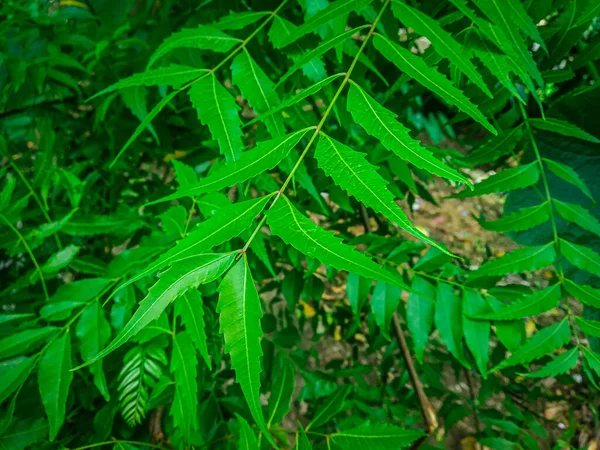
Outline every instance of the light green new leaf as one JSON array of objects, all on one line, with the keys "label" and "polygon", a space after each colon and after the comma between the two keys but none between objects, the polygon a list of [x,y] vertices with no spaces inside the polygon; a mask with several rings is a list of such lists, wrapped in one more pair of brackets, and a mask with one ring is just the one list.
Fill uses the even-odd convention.
[{"label": "light green new leaf", "polygon": [[239,423],[240,429],[240,433],[239,444],[238,448],[241,450],[259,450],[259,445],[255,434],[253,430],[245,419],[236,413],[236,417]]},{"label": "light green new leaf", "polygon": [[501,257],[490,260],[486,262],[476,271],[471,274],[472,279],[484,276],[502,276],[513,273],[521,273],[529,271],[538,270],[552,265],[556,259],[556,254],[553,242],[540,246],[527,247],[515,250]]},{"label": "light green new leaf", "polygon": [[144,72],[138,73],[123,79],[92,96],[86,101],[89,101],[99,96],[118,90],[130,87],[141,86],[170,86],[178,89],[184,84],[198,77],[209,70],[205,69],[200,69],[187,66],[172,64],[171,66],[148,70]]},{"label": "light green new leaf", "polygon": [[226,206],[218,205],[218,213],[197,225],[193,231],[142,271],[119,287],[120,289],[170,265],[175,261],[204,253],[212,248],[236,237],[253,223],[255,217],[262,212],[270,196],[265,196],[260,198],[246,201]]},{"label": "light green new leaf", "polygon": [[[247,99],[251,107],[259,114],[270,110],[280,104],[280,100],[274,88],[274,84],[271,80],[251,57],[248,51],[245,48],[244,51],[237,55],[231,64],[232,78],[233,83],[238,86],[243,97]],[[265,121],[268,131],[272,137],[277,137],[285,134],[285,128],[282,117],[278,115],[270,117]]]},{"label": "light green new leaf", "polygon": [[486,194],[505,192],[524,188],[536,184],[539,179],[539,170],[536,162],[512,168],[506,169],[499,173],[495,174],[475,185],[473,191],[465,190],[457,194],[450,196],[450,198],[466,198],[480,196]]},{"label": "light green new leaf", "polygon": [[548,202],[545,202],[539,205],[525,208],[523,208],[509,215],[494,221],[479,221],[479,225],[483,228],[487,230],[505,233],[515,231],[522,231],[532,228],[548,221],[550,217],[550,210]]},{"label": "light green new leaf", "polygon": [[590,286],[577,284],[572,281],[568,279],[564,279],[564,286],[568,293],[586,305],[590,306],[594,308],[600,309],[600,291]]},{"label": "light green new leaf", "polygon": [[21,356],[0,362],[0,403],[4,402],[7,398],[25,382],[32,370],[35,362],[34,358]]},{"label": "light green new leaf", "polygon": [[346,31],[320,43],[317,47],[302,54],[299,58],[295,60],[293,65],[278,81],[277,86],[279,86],[293,74],[298,70],[302,68],[312,60],[320,56],[360,31],[360,30],[368,27],[368,25],[365,25]]},{"label": "light green new leaf", "polygon": [[600,143],[600,139],[599,139],[574,125],[571,124],[563,120],[552,118],[547,118],[545,119],[529,119],[529,123],[534,127],[538,129],[552,132],[580,139],[597,144]]},{"label": "light green new leaf", "polygon": [[413,340],[415,356],[420,363],[423,363],[423,358],[425,346],[429,339],[429,335],[433,326],[434,318],[436,292],[434,286],[423,278],[415,276],[412,281],[412,287],[414,292],[409,295],[407,306],[407,323],[409,331]]},{"label": "light green new leaf", "polygon": [[335,183],[365,205],[371,208],[376,212],[383,215],[409,233],[448,254],[452,255],[447,249],[441,246],[427,236],[411,223],[404,212],[396,203],[393,195],[387,188],[388,183],[377,171],[377,167],[369,163],[363,153],[358,152],[322,133],[314,155],[320,168],[333,179]]},{"label": "light green new leaf", "polygon": [[560,243],[560,252],[570,263],[579,268],[587,271],[595,275],[600,276],[600,255],[590,248],[583,246],[571,243],[563,239],[559,239]]},{"label": "light green new leaf", "polygon": [[259,121],[263,121],[272,115],[303,100],[311,95],[315,94],[336,79],[346,74],[342,73],[339,73],[326,78],[302,90],[288,99],[275,105],[275,106],[244,125],[244,128],[249,126]]},{"label": "light green new leaf", "polygon": [[49,440],[54,441],[64,421],[65,417],[66,402],[70,386],[73,379],[73,374],[70,370],[72,366],[71,357],[71,338],[69,332],[67,331],[49,346],[40,359],[38,371],[38,383],[43,405],[49,420],[50,427]]},{"label": "light green new leaf", "polygon": [[496,130],[472,102],[443,75],[437,71],[434,67],[430,67],[423,59],[414,55],[408,50],[380,35],[375,35],[373,41],[376,48],[384,57],[394,64],[400,69],[425,87],[438,95],[450,104],[455,106],[478,122],[495,135],[498,134]]},{"label": "light green new leaf", "polygon": [[[106,318],[101,304],[99,300],[95,300],[85,309],[77,323],[76,328],[76,335],[79,339],[80,343],[79,347],[83,361],[85,362],[95,357],[104,347],[110,338],[111,332],[110,324]],[[107,402],[111,399],[102,365],[102,361],[98,361],[90,366],[90,371],[94,377],[94,383]]]},{"label": "light green new leaf", "polygon": [[501,36],[495,41],[506,54],[509,49],[511,54],[509,55],[519,59],[513,64],[526,67],[527,71],[536,81],[541,87],[543,84],[543,79],[531,54],[526,43],[522,38],[517,27],[515,25],[513,17],[514,12],[503,3],[498,0],[475,0],[475,4],[480,8],[489,19],[498,26],[489,28],[493,31],[496,27]]},{"label": "light green new leaf", "polygon": [[596,337],[600,337],[600,321],[596,320],[592,320],[584,319],[576,316],[577,323],[582,332],[586,333],[588,335]]},{"label": "light green new leaf", "polygon": [[551,353],[569,342],[571,335],[570,329],[567,319],[545,328],[535,334],[525,342],[522,346],[517,349],[508,357],[490,371],[493,372],[501,369],[519,364],[525,364]]},{"label": "light green new leaf", "polygon": [[239,30],[256,22],[271,13],[267,11],[260,11],[256,12],[252,11],[247,11],[243,12],[232,12],[228,15],[221,17],[218,22],[209,25],[213,28],[221,31],[234,30]]},{"label": "light green new leaf", "polygon": [[297,210],[286,196],[282,195],[278,202],[267,213],[267,221],[271,229],[272,233],[282,238],[287,244],[291,245],[299,251],[337,269],[355,273],[367,278],[389,283],[410,291],[408,287],[404,285],[398,275],[385,269],[363,254],[346,244],[339,238],[321,228]]},{"label": "light green new leaf", "polygon": [[138,308],[118,336],[102,351],[93,358],[77,368],[84,367],[101,359],[125,343],[134,336],[153,320],[157,319],[169,304],[191,289],[197,288],[199,284],[204,284],[215,280],[227,270],[234,261],[236,253],[231,253],[196,255],[174,261],[169,269],[161,274],[158,281],[150,288],[147,295],[140,303]]},{"label": "light green new leaf", "polygon": [[597,353],[591,350],[586,347],[582,346],[581,348],[586,359],[591,369],[593,369],[596,373],[596,374],[600,376],[600,355]]},{"label": "light green new leaf", "polygon": [[600,223],[596,217],[591,214],[589,210],[579,205],[564,202],[554,199],[552,201],[559,215],[564,219],[579,226],[584,229],[589,231],[594,234],[600,237]]},{"label": "light green new leaf", "polygon": [[405,429],[385,424],[370,424],[368,422],[355,428],[343,431],[330,435],[330,442],[339,448],[344,449],[379,450],[395,449],[400,448],[407,447],[413,442],[426,435],[422,431]]},{"label": "light green new leaf", "polygon": [[437,158],[417,141],[410,137],[409,130],[396,120],[396,115],[378,103],[353,81],[348,96],[347,107],[353,118],[359,124],[371,135],[380,140],[385,147],[401,158],[408,161],[416,166],[436,175],[457,181],[463,182],[470,185],[469,180]]},{"label": "light green new leaf", "polygon": [[180,317],[186,332],[192,341],[194,345],[206,363],[209,369],[212,369],[211,361],[209,357],[206,332],[205,332],[204,309],[201,293],[196,290],[189,290],[179,298],[175,305],[175,314]]},{"label": "light green new leaf", "polygon": [[238,113],[240,109],[232,95],[218,81],[212,73],[211,75],[200,79],[193,84],[189,91],[190,100],[197,111],[198,117],[202,124],[208,126],[213,138],[218,141],[220,153],[224,155],[227,161],[234,161],[238,159],[244,148],[242,140],[242,122]]},{"label": "light green new leaf", "polygon": [[469,53],[464,51],[462,45],[457,42],[453,37],[440,26],[438,22],[420,11],[405,4],[397,0],[392,1],[392,10],[397,19],[431,41],[435,51],[455,65],[461,71],[489,97],[493,99],[493,96],[487,87],[481,75],[469,59]]},{"label": "light green new leaf", "polygon": [[352,389],[350,385],[344,385],[336,389],[338,390],[329,397],[323,407],[318,410],[311,421],[306,427],[306,431],[312,428],[316,428],[327,423],[338,413],[343,410],[345,400]]},{"label": "light green new leaf", "polygon": [[513,320],[538,315],[557,307],[560,303],[561,295],[561,284],[555,284],[555,285],[535,292],[509,304],[492,313],[474,316],[475,319],[500,321]]},{"label": "light green new leaf", "polygon": [[568,183],[573,185],[580,189],[591,201],[595,203],[595,200],[587,186],[583,180],[579,176],[576,171],[569,166],[555,161],[543,158],[545,164],[551,172],[555,175],[559,177]]},{"label": "light green new leaf", "polygon": [[567,372],[577,365],[579,351],[577,347],[572,348],[572,349],[562,353],[556,357],[550,362],[538,370],[530,373],[525,373],[519,374],[525,377],[534,378],[543,378],[554,377]]},{"label": "light green new leaf", "polygon": [[178,333],[173,340],[173,348],[170,369],[174,376],[175,382],[175,397],[171,411],[174,418],[174,425],[179,428],[185,437],[187,442],[191,442],[191,437],[192,431],[197,429],[199,425],[197,418],[198,402],[197,361],[195,349],[187,332],[182,333]]},{"label": "light green new leaf", "polygon": [[332,2],[325,8],[313,15],[304,23],[298,27],[283,40],[278,47],[284,47],[296,41],[307,34],[318,30],[321,26],[326,24],[335,19],[353,12],[359,12],[371,3],[372,0],[337,0]]},{"label": "light green new leaf", "polygon": [[0,359],[2,359],[28,352],[40,346],[46,339],[48,337],[58,329],[55,327],[46,327],[42,328],[35,328],[17,332],[0,339]]},{"label": "light green new leaf", "polygon": [[268,429],[272,425],[280,422],[290,410],[292,397],[295,389],[295,371],[293,366],[286,358],[281,358],[281,367],[278,367],[277,372],[273,375],[274,379],[269,400],[269,413],[267,423]]},{"label": "light green new leaf", "polygon": [[468,154],[467,160],[470,164],[475,165],[490,163],[495,161],[502,156],[509,154],[513,151],[521,139],[523,134],[521,125],[508,131],[501,132],[498,136],[495,136],[487,142]]},{"label": "light green new leaf", "polygon": [[266,426],[260,400],[260,374],[262,370],[260,359],[263,354],[260,341],[263,335],[260,320],[263,315],[260,300],[244,255],[231,269],[223,279],[218,289],[219,297],[217,308],[219,315],[220,333],[224,334],[225,346],[225,352],[229,354],[236,374],[236,380],[240,385],[252,416],[259,428],[265,435],[271,444],[275,446],[271,436]]},{"label": "light green new leaf", "polygon": [[460,297],[454,293],[454,287],[445,283],[440,283],[438,287],[435,315],[435,325],[439,332],[441,340],[445,345],[450,353],[466,368],[470,368],[470,364],[466,360],[463,350],[462,341],[463,336],[462,319],[462,301]]},{"label": "light green new leaf", "polygon": [[482,297],[479,293],[469,289],[463,289],[462,323],[465,342],[467,346],[473,355],[478,369],[484,378],[487,378],[487,367],[489,359],[489,340],[491,327],[489,322],[473,320],[469,317],[476,315],[485,314],[492,310],[487,302]]},{"label": "light green new leaf", "polygon": [[242,42],[240,39],[234,38],[216,29],[201,25],[193,29],[183,29],[174,33],[166,39],[162,43],[153,54],[149,60],[148,67],[150,67],[160,58],[178,48],[191,48],[203,50],[208,50],[223,53],[229,51],[237,44]]},{"label": "light green new leaf", "polygon": [[376,323],[381,330],[382,334],[386,339],[391,340],[390,333],[390,326],[392,318],[398,307],[402,290],[396,286],[382,282],[378,282],[376,285],[371,298],[371,309]]},{"label": "light green new leaf", "polygon": [[217,191],[245,181],[253,177],[270,170],[285,158],[294,147],[311,128],[307,128],[267,141],[259,142],[254,149],[241,154],[238,160],[229,162],[198,182],[187,186],[170,195],[149,203],[148,205],[186,197],[191,197],[206,193]]},{"label": "light green new leaf", "polygon": [[145,117],[138,126],[132,135],[121,149],[117,155],[113,160],[109,166],[109,168],[112,168],[122,155],[135,140],[146,128],[151,122],[158,114],[180,91],[176,90],[161,99],[161,100]]}]

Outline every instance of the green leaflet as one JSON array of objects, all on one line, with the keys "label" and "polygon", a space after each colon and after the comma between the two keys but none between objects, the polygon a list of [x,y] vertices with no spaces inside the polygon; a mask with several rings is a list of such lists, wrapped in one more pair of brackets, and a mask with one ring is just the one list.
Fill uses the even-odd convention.
[{"label": "green leaflet", "polygon": [[378,51],[387,59],[393,63],[400,69],[425,87],[438,95],[450,104],[455,106],[478,122],[495,135],[498,134],[496,130],[472,102],[444,76],[433,67],[428,66],[424,60],[414,55],[410,52],[397,44],[378,34],[373,37],[373,42]]},{"label": "green leaflet", "polygon": [[355,273],[367,278],[389,283],[410,291],[408,287],[404,285],[397,274],[390,272],[350,246],[343,243],[341,239],[326,231],[307,218],[297,210],[286,196],[282,195],[280,200],[267,213],[267,222],[271,229],[272,233],[282,238],[287,244],[291,245],[303,254],[316,258],[326,265],[330,265],[338,270],[344,270]]},{"label": "green leaflet", "polygon": [[378,103],[361,88],[356,83],[352,82],[348,96],[347,107],[355,122],[359,123],[369,134],[379,139],[384,146],[401,158],[408,161],[416,166],[439,176],[471,185],[468,179],[433,156],[434,155],[409,136],[409,130],[396,120],[396,115]]},{"label": "green leaflet", "polygon": [[50,427],[49,440],[53,442],[64,422],[66,404],[70,386],[73,379],[73,373],[70,371],[71,367],[71,338],[69,332],[67,331],[50,345],[43,354],[40,359],[38,371],[38,382],[43,405],[49,420]]},{"label": "green leaflet", "polygon": [[197,112],[202,125],[208,126],[213,138],[218,141],[220,153],[224,155],[227,161],[234,161],[238,159],[244,147],[242,140],[243,134],[241,130],[242,122],[238,114],[240,108],[231,95],[218,81],[212,73],[210,76],[201,78],[193,84],[189,91],[189,96],[192,103]]},{"label": "green leaflet", "polygon": [[173,340],[173,349],[171,359],[170,371],[174,374],[175,384],[175,396],[171,410],[174,420],[174,424],[179,428],[185,437],[187,442],[191,442],[191,433],[198,428],[197,412],[198,408],[198,402],[197,361],[195,349],[187,332],[182,333],[178,333]]},{"label": "green leaflet", "polygon": [[600,309],[600,291],[590,286],[577,284],[566,278],[563,283],[563,284],[568,293],[586,305],[590,306],[594,308]]},{"label": "green leaflet", "polygon": [[508,131],[502,131],[499,135],[495,136],[486,143],[480,146],[468,154],[467,160],[471,165],[476,165],[494,162],[500,157],[511,153],[522,138],[523,132],[521,126],[518,126]]},{"label": "green leaflet", "polygon": [[471,274],[470,279],[473,279],[485,276],[502,276],[513,273],[519,273],[541,269],[552,265],[556,259],[556,254],[553,242],[540,246],[527,247],[515,250],[501,257],[490,260],[486,262],[476,271]]},{"label": "green leaflet", "polygon": [[169,66],[156,69],[151,69],[144,72],[138,73],[121,80],[114,84],[90,97],[87,102],[99,96],[118,90],[130,87],[139,86],[170,86],[178,89],[184,84],[195,79],[204,73],[208,73],[208,69],[201,69],[180,65],[172,64]]},{"label": "green leaflet", "polygon": [[576,316],[577,323],[582,332],[586,333],[588,335],[596,337],[600,337],[600,321],[596,320],[592,320],[584,319]]},{"label": "green leaflet", "polygon": [[489,345],[490,331],[491,327],[489,322],[473,320],[470,317],[474,315],[484,314],[492,310],[491,308],[478,292],[464,288],[463,292],[462,323],[465,342],[472,354],[478,369],[484,378],[487,378],[487,367],[489,359]]},{"label": "green leaflet", "polygon": [[238,448],[242,450],[259,450],[259,445],[254,432],[246,420],[238,414],[236,412],[236,417],[239,423],[240,427],[240,433],[239,444]]},{"label": "green leaflet", "polygon": [[357,323],[358,325],[360,322],[360,314],[363,306],[367,300],[373,281],[373,280],[365,278],[351,272],[346,279],[346,291],[348,299]]},{"label": "green leaflet", "polygon": [[454,293],[454,287],[445,283],[440,283],[438,286],[435,316],[435,325],[439,332],[441,340],[445,345],[450,353],[466,368],[470,368],[470,364],[466,360],[463,350],[462,340],[463,336],[462,321],[462,301],[460,297]]},{"label": "green leaflet", "polygon": [[[257,64],[252,58],[245,48],[244,51],[237,55],[231,64],[232,78],[233,83],[239,87],[243,97],[247,99],[251,107],[259,114],[270,110],[274,107],[280,104],[280,100],[274,88],[274,84],[271,80]],[[277,137],[285,134],[285,128],[282,116],[272,116],[265,121],[268,131],[272,137]]]},{"label": "green leaflet", "polygon": [[539,179],[539,171],[537,161],[532,163],[518,166],[513,168],[506,169],[476,184],[473,190],[465,190],[457,194],[450,196],[450,198],[466,198],[480,196],[486,194],[505,192],[524,188],[536,184]]},{"label": "green leaflet", "polygon": [[422,431],[405,429],[385,424],[372,424],[368,422],[355,428],[335,433],[330,436],[330,441],[339,448],[346,449],[352,449],[377,450],[408,447],[412,442],[426,435]]},{"label": "green leaflet", "polygon": [[561,295],[561,284],[556,284],[552,286],[535,292],[509,304],[494,312],[481,315],[474,316],[475,319],[505,321],[503,320],[513,320],[538,315],[557,307],[560,303]]},{"label": "green leaflet", "polygon": [[593,20],[596,16],[600,15],[600,4],[593,0],[582,1],[577,3],[577,12],[578,16],[576,22],[570,28],[576,28]]},{"label": "green leaflet", "polygon": [[569,222],[573,223],[590,232],[600,236],[600,222],[590,213],[588,209],[576,204],[562,202],[554,198],[552,201],[558,213],[561,217]]},{"label": "green leaflet", "polygon": [[230,354],[232,365],[236,373],[236,380],[240,385],[254,420],[271,444],[275,446],[265,423],[260,402],[260,380],[261,366],[260,359],[262,355],[261,340],[263,334],[260,321],[262,312],[260,300],[244,255],[231,269],[223,279],[218,289],[219,297],[217,308],[219,315],[220,333],[224,334],[225,346],[225,352]]},{"label": "green leaflet", "polygon": [[590,248],[583,246],[571,243],[563,239],[559,239],[560,245],[560,252],[570,263],[579,268],[587,271],[595,275],[600,276],[600,255]]},{"label": "green leaflet", "polygon": [[259,142],[254,149],[241,154],[237,160],[232,161],[212,172],[206,177],[195,183],[180,189],[175,193],[152,202],[148,203],[148,205],[186,197],[191,197],[206,193],[217,191],[245,181],[253,177],[270,170],[278,164],[303,137],[312,127],[298,131],[267,141]]},{"label": "green leaflet", "polygon": [[81,368],[100,360],[125,343],[134,336],[153,320],[157,319],[168,305],[189,290],[195,288],[200,284],[204,284],[213,281],[225,272],[233,262],[236,254],[231,253],[196,255],[174,261],[169,270],[162,273],[157,281],[149,290],[132,317],[114,340],[102,351],[93,358],[77,368]]},{"label": "green leaflet", "polygon": [[314,154],[320,168],[333,179],[335,183],[365,205],[371,208],[376,212],[382,214],[389,220],[397,224],[403,229],[423,241],[428,243],[446,253],[452,255],[447,249],[438,244],[412,225],[406,215],[396,203],[393,195],[387,188],[388,183],[377,171],[377,167],[370,164],[365,158],[365,154],[358,152],[322,133]]},{"label": "green leaflet", "polygon": [[511,20],[511,25],[515,26],[521,30],[526,35],[541,46],[547,53],[548,51],[535,23],[533,21],[528,15],[522,3],[518,0],[505,0],[502,4],[502,8],[505,9]]},{"label": "green leaflet", "polygon": [[148,64],[148,68],[152,66],[158,59],[178,48],[192,48],[224,53],[230,50],[237,44],[242,42],[240,39],[234,38],[218,30],[204,25],[201,25],[194,29],[183,29],[174,33],[163,42],[152,55]]},{"label": "green leaflet", "polygon": [[205,330],[204,309],[202,297],[199,291],[195,290],[189,290],[181,296],[175,305],[175,314],[180,317],[182,322],[185,327],[185,331],[206,363],[209,369],[213,369],[209,355],[207,344],[207,338]]},{"label": "green leaflet", "polygon": [[600,139],[599,139],[574,125],[571,124],[563,120],[552,118],[548,118],[544,119],[529,119],[528,122],[535,128],[577,138],[580,139],[597,144],[600,143]]},{"label": "green leaflet", "polygon": [[[147,99],[148,90],[142,86],[134,86],[136,87],[127,88],[120,91],[120,95],[124,103],[130,110],[133,115],[143,122],[148,114]],[[66,172],[65,174],[67,182],[75,186],[82,184],[75,175]],[[159,138],[152,124],[147,122],[146,128],[152,135],[156,144],[160,145]],[[72,207],[78,207],[77,201],[73,201],[77,194],[71,196]],[[80,189],[71,189],[72,192],[77,193]]]},{"label": "green leaflet", "polygon": [[576,171],[569,166],[555,161],[543,158],[544,163],[553,174],[559,177],[565,181],[577,187],[595,204],[595,200],[584,181],[580,178]]},{"label": "green leaflet", "polygon": [[353,388],[349,385],[343,385],[337,389],[337,391],[330,396],[324,406],[317,411],[309,424],[307,425],[306,430],[307,431],[311,428],[316,428],[327,423],[338,413],[343,410],[345,399]]},{"label": "green leaflet", "polygon": [[582,346],[580,347],[591,369],[593,369],[600,377],[600,355],[599,355],[586,347]]},{"label": "green leaflet", "polygon": [[520,374],[523,376],[531,378],[541,378],[554,377],[560,374],[563,374],[574,368],[578,361],[578,347],[571,348],[572,349],[562,353],[556,357],[550,362],[540,369],[534,372]]},{"label": "green leaflet", "polygon": [[217,205],[219,213],[197,225],[195,229],[168,251],[142,271],[120,286],[120,289],[171,264],[175,261],[192,256],[199,255],[237,236],[252,224],[255,217],[261,213],[270,197],[268,195],[260,198],[237,203],[227,206]]},{"label": "green leaflet", "polygon": [[316,93],[336,79],[346,74],[342,73],[339,73],[326,78],[302,90],[288,99],[275,105],[275,106],[244,125],[244,128],[249,126],[259,121],[264,120],[274,114],[303,100],[309,96]]},{"label": "green leaflet", "polygon": [[34,317],[36,315],[33,313],[24,313],[20,314],[0,314],[0,324],[2,324],[14,321],[22,320],[22,319]]},{"label": "green leaflet", "polygon": [[535,334],[530,338],[520,347],[514,351],[509,357],[493,368],[489,372],[493,372],[501,369],[519,364],[525,364],[551,353],[569,342],[571,335],[570,329],[567,320],[562,321],[545,328]]},{"label": "green leaflet", "polygon": [[[518,57],[519,61],[515,61],[515,65],[521,65],[525,67],[529,73],[536,81],[539,85],[543,85],[543,80],[535,62],[513,21],[513,16],[514,12],[505,6],[504,3],[497,0],[475,0],[474,2],[484,13],[488,18],[498,26],[498,29],[503,35],[501,39],[496,39],[496,42],[504,52],[508,54],[507,49],[516,57]],[[489,27],[493,30],[497,27]]]},{"label": "green leaflet", "polygon": [[489,97],[494,98],[474,65],[470,61],[468,53],[465,53],[461,45],[447,32],[440,26],[438,22],[425,14],[397,0],[392,1],[392,10],[397,19],[417,32],[430,40],[436,52],[451,62],[461,71]]},{"label": "green leaflet", "polygon": [[[95,300],[85,309],[78,321],[76,327],[76,335],[79,339],[80,343],[80,350],[83,361],[85,362],[95,357],[104,347],[110,338],[111,332],[110,324],[106,318],[101,304],[99,300]],[[101,361],[98,361],[90,366],[90,371],[93,375],[94,379],[94,383],[107,402],[110,400],[110,395]]]},{"label": "green leaflet", "polygon": [[83,302],[75,301],[63,301],[61,302],[56,302],[48,304],[44,306],[40,310],[40,315],[44,320],[49,321],[59,321],[64,320],[70,316],[72,310],[85,304]]},{"label": "green leaflet", "polygon": [[0,362],[0,403],[2,403],[16,390],[26,381],[33,368],[35,362],[34,358],[21,356]]},{"label": "green leaflet", "polygon": [[[278,87],[293,74],[312,60],[320,56],[327,51],[336,46],[360,31],[362,29],[369,27],[369,25],[364,25],[359,27],[346,31],[320,43],[317,47],[309,51],[303,53],[299,58],[294,61],[294,65],[281,77],[277,84]],[[349,0],[353,2],[356,0]]]},{"label": "green leaflet", "polygon": [[383,335],[386,339],[391,340],[390,333],[390,326],[392,318],[399,306],[402,290],[396,286],[382,282],[378,282],[376,285],[371,298],[371,308],[375,321],[380,328]]},{"label": "green leaflet", "polygon": [[320,27],[337,18],[348,14],[352,12],[359,12],[372,2],[372,0],[337,0],[332,2],[325,8],[319,11],[311,17],[304,23],[289,34],[286,38],[282,40],[276,48],[287,46],[309,33],[317,31]]},{"label": "green leaflet", "polygon": [[269,414],[266,427],[270,428],[272,424],[279,423],[286,415],[290,410],[292,398],[295,388],[295,371],[293,365],[285,358],[280,358],[281,367],[278,367],[278,371],[275,373],[269,400]]},{"label": "green leaflet", "polygon": [[176,90],[161,99],[161,100],[145,117],[138,126],[132,135],[121,149],[117,155],[113,160],[109,166],[112,170],[113,167],[122,155],[129,147],[135,140],[146,128],[151,122],[158,114],[180,91]]},{"label": "green leaflet", "polygon": [[479,221],[479,225],[487,230],[506,233],[507,232],[527,230],[548,221],[550,217],[550,210],[548,202],[545,202],[540,205],[524,208],[516,212],[495,221]]},{"label": "green leaflet", "polygon": [[270,14],[270,12],[266,11],[252,12],[254,11],[248,11],[244,12],[232,12],[228,15],[221,17],[218,22],[209,25],[213,28],[221,31],[242,29],[256,22],[262,18]]},{"label": "green leaflet", "polygon": [[312,450],[313,448],[301,423],[298,421],[299,432],[298,435],[295,450]]},{"label": "green leaflet", "polygon": [[434,319],[436,290],[429,282],[422,278],[415,276],[412,281],[412,287],[414,292],[409,295],[407,306],[407,323],[409,331],[413,340],[415,356],[420,363],[423,363],[423,357],[426,344],[428,342]]},{"label": "green leaflet", "polygon": [[25,353],[38,347],[53,333],[58,329],[55,327],[46,327],[40,328],[30,329],[14,333],[1,339],[0,340],[0,359],[3,359]]}]

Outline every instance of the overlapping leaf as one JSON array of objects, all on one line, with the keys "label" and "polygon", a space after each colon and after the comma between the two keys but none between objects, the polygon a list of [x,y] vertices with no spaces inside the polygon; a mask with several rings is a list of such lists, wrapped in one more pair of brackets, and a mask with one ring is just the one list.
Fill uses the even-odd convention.
[{"label": "overlapping leaf", "polygon": [[466,198],[515,190],[520,189],[536,184],[539,179],[539,171],[537,161],[532,163],[512,168],[506,169],[499,173],[495,174],[475,185],[473,190],[465,190],[450,197],[454,198]]},{"label": "overlapping leaf", "polygon": [[479,223],[483,228],[487,230],[506,233],[507,232],[528,230],[549,220],[551,212],[548,203],[545,202],[539,205],[525,208],[494,221],[479,221]]},{"label": "overlapping leaf", "polygon": [[522,138],[522,128],[521,126],[510,129],[512,130],[502,132],[497,136],[495,136],[487,142],[468,154],[468,162],[471,164],[476,165],[494,162],[501,157],[511,153]]},{"label": "overlapping leaf", "polygon": [[204,308],[200,292],[196,290],[190,290],[182,295],[175,305],[175,314],[179,316],[185,328],[187,334],[202,357],[210,370],[212,366],[209,356],[205,327],[204,314]]},{"label": "overlapping leaf", "polygon": [[407,323],[409,331],[413,340],[415,355],[418,361],[422,363],[426,342],[427,344],[434,320],[436,290],[428,281],[420,277],[415,277],[412,282],[412,287],[414,292],[409,295],[407,306]]},{"label": "overlapping leaf", "polygon": [[297,210],[286,196],[282,195],[280,199],[267,214],[267,222],[270,226],[272,233],[280,237],[288,244],[293,246],[299,251],[339,270],[344,270],[358,274],[367,278],[374,279],[395,285],[406,290],[411,290],[402,283],[399,276],[387,270],[375,263],[369,258],[352,247],[343,243],[341,239],[326,231],[307,218]]},{"label": "overlapping leaf", "polygon": [[553,204],[561,217],[569,222],[574,223],[586,230],[600,237],[600,222],[588,210],[581,206],[576,204],[568,203],[553,199]]},{"label": "overlapping leaf", "polygon": [[435,315],[435,325],[439,332],[442,341],[450,353],[465,367],[470,368],[470,364],[466,360],[463,350],[462,341],[463,336],[462,319],[462,301],[460,297],[454,293],[454,289],[451,285],[444,283],[440,283],[438,287]]},{"label": "overlapping leaf", "polygon": [[174,418],[174,422],[175,426],[179,427],[185,437],[187,442],[191,441],[192,431],[197,429],[199,424],[197,418],[198,402],[197,361],[195,350],[191,340],[188,336],[188,333],[178,333],[173,340],[173,349],[170,369],[175,378],[175,395],[171,412]]},{"label": "overlapping leaf", "polygon": [[581,190],[591,201],[595,203],[595,200],[591,193],[586,184],[580,177],[575,170],[573,170],[570,166],[547,159],[543,159],[544,163],[553,174],[559,177],[565,181],[575,186]]},{"label": "overlapping leaf", "polygon": [[563,239],[560,239],[560,250],[562,255],[571,263],[575,266],[583,270],[585,270],[595,275],[600,276],[600,255],[590,248],[584,246],[571,243]]},{"label": "overlapping leaf", "polygon": [[541,378],[554,377],[567,372],[573,368],[578,363],[578,347],[571,348],[572,349],[562,353],[538,370],[530,373],[524,373],[523,376],[531,378]]},{"label": "overlapping leaf", "polygon": [[513,320],[541,314],[554,308],[558,307],[561,297],[561,284],[555,284],[555,285],[535,292],[509,304],[498,310],[492,313],[474,316],[478,319],[503,321],[504,320]]},{"label": "overlapping leaf", "polygon": [[512,273],[521,273],[541,269],[552,265],[556,259],[556,254],[553,241],[545,245],[528,247],[515,250],[501,257],[490,260],[485,263],[475,272],[471,276],[471,278],[477,278],[485,276],[503,276]]}]

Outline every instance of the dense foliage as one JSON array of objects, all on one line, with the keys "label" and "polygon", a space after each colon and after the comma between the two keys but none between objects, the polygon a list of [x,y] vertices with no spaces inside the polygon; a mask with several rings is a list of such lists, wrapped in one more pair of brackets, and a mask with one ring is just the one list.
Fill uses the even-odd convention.
[{"label": "dense foliage", "polygon": [[[6,0],[0,4],[0,280],[0,447],[5,448],[293,448],[393,449],[402,447],[457,448],[462,437],[490,448],[582,448],[595,439],[600,369],[600,219],[599,197],[600,3],[590,0],[446,0],[283,0],[188,2],[169,0]],[[506,254],[497,253],[489,241],[479,245],[476,258],[448,234],[436,238],[413,222],[413,210],[489,195],[505,199],[502,217],[475,217],[487,236],[502,232],[517,244]],[[544,412],[545,403],[568,403],[567,420],[555,421]]]}]

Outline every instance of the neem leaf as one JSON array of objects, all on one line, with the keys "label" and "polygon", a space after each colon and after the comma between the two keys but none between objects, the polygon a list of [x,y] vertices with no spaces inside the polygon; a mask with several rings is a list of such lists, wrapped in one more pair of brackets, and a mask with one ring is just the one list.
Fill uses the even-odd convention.
[{"label": "neem leaf", "polygon": [[576,347],[572,348],[572,349],[562,353],[538,370],[534,372],[520,374],[523,376],[531,378],[542,378],[553,377],[567,372],[577,365],[579,349]]}]

